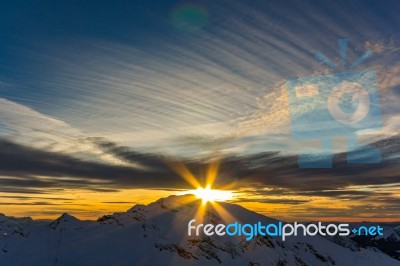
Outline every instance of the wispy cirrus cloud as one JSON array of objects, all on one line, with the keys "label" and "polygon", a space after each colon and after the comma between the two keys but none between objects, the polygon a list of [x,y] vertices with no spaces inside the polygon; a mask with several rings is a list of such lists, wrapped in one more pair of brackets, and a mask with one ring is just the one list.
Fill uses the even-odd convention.
[{"label": "wispy cirrus cloud", "polygon": [[[365,49],[372,49],[377,55],[365,63],[365,68],[377,68],[381,91],[398,86],[396,61],[392,59],[398,45],[396,40],[381,33],[381,26],[391,32],[393,27],[388,18],[395,21],[395,17],[377,15],[367,6],[348,5],[348,9],[341,10],[341,3],[330,3],[325,5],[266,3],[251,4],[239,1],[233,4],[207,3],[209,9],[223,11],[213,23],[196,34],[185,34],[173,31],[163,34],[159,32],[152,34],[140,33],[132,42],[78,37],[68,41],[50,43],[45,51],[25,52],[25,56],[33,61],[40,61],[39,71],[28,69],[19,71],[29,78],[23,80],[21,88],[14,88],[10,94],[20,102],[24,102],[34,109],[44,109],[49,114],[91,136],[100,136],[141,151],[182,156],[206,155],[218,150],[252,153],[257,152],[251,147],[260,146],[261,137],[267,135],[274,139],[273,145],[267,141],[262,143],[262,148],[267,151],[283,150],[297,152],[298,145],[287,145],[290,140],[290,117],[284,83],[288,78],[326,73],[328,69],[314,59],[316,50],[322,50],[335,62],[340,61],[337,44],[337,38],[349,37],[348,64],[356,60]],[[191,136],[213,139],[231,139],[222,145],[185,145]],[[393,113],[390,95],[382,103],[389,124]],[[26,86],[41,88],[26,90]],[[333,20],[332,13],[339,12]],[[169,23],[160,18],[160,23]]]},{"label": "wispy cirrus cloud", "polygon": [[87,135],[80,130],[59,119],[38,112],[33,109],[21,104],[2,98],[0,98],[0,106],[1,136],[18,143],[41,150],[57,153],[70,155],[77,158],[114,164],[126,164],[126,163],[104,152],[95,144],[90,141]]}]

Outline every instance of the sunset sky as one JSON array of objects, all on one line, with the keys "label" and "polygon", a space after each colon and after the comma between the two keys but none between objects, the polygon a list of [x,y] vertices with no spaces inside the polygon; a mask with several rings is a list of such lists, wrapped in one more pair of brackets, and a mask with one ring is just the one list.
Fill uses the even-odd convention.
[{"label": "sunset sky", "polygon": [[[0,212],[9,215],[39,218],[56,218],[64,211],[88,220],[117,211],[124,211],[136,204],[146,204],[165,196],[183,193],[211,183],[213,188],[231,190],[233,196],[230,201],[269,216],[287,220],[400,221],[400,201],[400,62],[400,3],[393,1],[302,1],[68,1],[60,5],[57,1],[2,1],[0,9]],[[286,84],[288,79],[346,71],[366,50],[374,54],[351,70],[373,70],[377,75],[382,127],[373,131],[356,131],[361,143],[372,144],[381,150],[383,162],[375,164],[346,164],[346,138],[339,136],[334,138],[334,164],[332,169],[300,169],[297,163],[298,153],[319,145],[319,139],[295,140],[291,133],[291,121],[304,112],[301,106],[289,106]],[[348,39],[346,65],[333,69],[315,58],[318,50],[340,66],[338,39]],[[320,121],[314,125],[318,128],[330,128],[330,121]]]}]

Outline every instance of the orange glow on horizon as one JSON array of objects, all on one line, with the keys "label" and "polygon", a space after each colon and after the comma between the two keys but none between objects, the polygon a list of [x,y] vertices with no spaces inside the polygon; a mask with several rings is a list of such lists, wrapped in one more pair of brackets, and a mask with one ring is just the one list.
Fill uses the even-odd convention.
[{"label": "orange glow on horizon", "polygon": [[[276,193],[280,189],[269,187],[259,187],[251,184],[247,187],[236,188],[241,184],[235,183],[215,190],[213,186],[217,181],[220,161],[216,160],[210,163],[206,170],[206,176],[198,178],[183,163],[175,162],[170,165],[192,188],[170,189],[119,189],[111,190],[63,189],[49,189],[41,193],[0,193],[0,200],[1,212],[8,216],[24,217],[29,216],[35,219],[54,219],[66,212],[80,219],[93,220],[107,214],[126,211],[138,203],[146,205],[162,198],[173,195],[193,194],[203,202],[193,214],[200,222],[209,203],[223,219],[232,219],[231,215],[223,208],[224,204],[217,203],[228,201],[268,217],[290,222],[296,221],[301,222],[313,221],[330,222],[334,221],[341,222],[400,222],[400,216],[396,213],[385,213],[385,206],[380,199],[385,196],[389,195],[394,199],[400,199],[400,186],[385,186],[352,186],[341,188],[345,190],[360,191],[374,191],[375,194],[368,197],[354,198],[344,197],[340,198],[320,195],[311,195],[285,190],[281,193]],[[269,192],[275,190],[275,194]]]},{"label": "orange glow on horizon", "polygon": [[[35,219],[54,219],[60,216],[63,212],[67,212],[72,215],[80,219],[94,220],[104,215],[116,212],[122,212],[126,211],[137,204],[142,204],[146,205],[164,197],[171,195],[178,195],[187,194],[189,190],[176,190],[128,189],[111,192],[98,192],[79,189],[72,190],[61,190],[41,195],[33,194],[27,194],[23,195],[15,193],[0,193],[0,200],[1,212],[8,216],[13,216],[20,217],[29,216]],[[376,222],[398,222],[400,218],[398,215],[376,217],[373,210],[370,212],[360,212],[356,217],[350,213],[352,209],[362,208],[364,203],[360,201],[355,201],[351,202],[332,198],[310,197],[308,202],[300,204],[268,203],[261,202],[273,197],[263,196],[258,203],[254,195],[250,193],[245,193],[235,190],[230,190],[234,198],[230,201],[243,207],[266,216],[289,222],[296,221],[315,221],[328,222],[332,221],[347,222],[361,222],[365,221]],[[223,218],[229,217],[220,206],[218,202],[208,201],[207,204],[212,204],[213,206]],[[199,204],[196,217],[199,222],[201,217],[204,213],[206,204]],[[280,199],[287,199],[290,197],[282,195]],[[334,216],[334,213],[342,214]],[[290,196],[291,200],[295,197]],[[376,206],[379,205],[377,201]]]}]

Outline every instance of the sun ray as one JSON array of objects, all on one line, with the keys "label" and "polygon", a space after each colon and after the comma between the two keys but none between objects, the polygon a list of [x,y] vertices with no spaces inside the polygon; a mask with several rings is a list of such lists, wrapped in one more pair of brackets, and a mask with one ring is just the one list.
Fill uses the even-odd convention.
[{"label": "sun ray", "polygon": [[168,162],[169,167],[173,170],[187,182],[192,186],[195,187],[200,187],[201,185],[197,178],[193,175],[190,171],[182,162],[178,161],[173,161],[175,162]]},{"label": "sun ray", "polygon": [[221,204],[222,203],[216,202],[211,202],[212,206],[214,207],[216,211],[220,216],[223,221],[227,224],[232,223],[230,222],[238,221],[236,217],[235,217],[224,208]]},{"label": "sun ray", "polygon": [[215,180],[217,176],[221,160],[216,160],[212,162],[211,162],[208,167],[207,171],[206,180],[206,184],[209,185],[214,184]]}]

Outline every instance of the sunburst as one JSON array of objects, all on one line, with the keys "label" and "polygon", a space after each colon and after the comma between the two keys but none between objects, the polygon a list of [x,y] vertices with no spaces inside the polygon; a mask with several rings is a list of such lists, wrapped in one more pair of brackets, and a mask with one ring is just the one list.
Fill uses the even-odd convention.
[{"label": "sunburst", "polygon": [[186,165],[181,162],[169,162],[170,167],[189,184],[194,188],[180,192],[181,195],[188,194],[194,195],[196,199],[200,199],[202,203],[199,207],[194,215],[197,221],[202,221],[206,210],[210,207],[215,210],[224,221],[233,221],[234,217],[224,208],[222,203],[234,199],[234,194],[232,189],[233,185],[231,184],[223,187],[215,188],[214,187],[218,177],[218,173],[220,164],[220,160],[214,160],[207,164],[206,176],[197,176],[190,171]]},{"label": "sunburst", "polygon": [[195,190],[191,190],[187,191],[191,194],[194,194],[197,198],[201,199],[203,203],[204,204],[208,202],[223,201],[231,200],[233,198],[233,194],[232,191],[228,190],[221,190],[213,189],[212,190],[211,185],[207,185],[205,188],[201,187],[199,187]]}]

